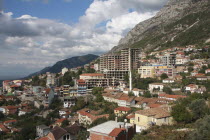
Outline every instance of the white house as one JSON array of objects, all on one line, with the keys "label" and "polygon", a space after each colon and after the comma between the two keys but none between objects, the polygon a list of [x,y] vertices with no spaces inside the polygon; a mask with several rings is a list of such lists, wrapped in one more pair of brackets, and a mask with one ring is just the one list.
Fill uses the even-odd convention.
[{"label": "white house", "polygon": [[154,90],[163,91],[164,84],[162,83],[152,83],[150,84],[149,85],[149,89],[148,90],[152,93]]},{"label": "white house", "polygon": [[174,83],[175,82],[174,79],[166,78],[168,79],[163,79],[162,82],[165,83]]}]

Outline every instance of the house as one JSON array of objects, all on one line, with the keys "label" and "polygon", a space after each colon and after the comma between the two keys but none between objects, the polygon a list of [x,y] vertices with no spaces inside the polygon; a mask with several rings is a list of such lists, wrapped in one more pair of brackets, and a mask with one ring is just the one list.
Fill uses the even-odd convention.
[{"label": "house", "polygon": [[124,107],[118,107],[114,109],[114,112],[115,116],[121,117],[122,116],[128,113],[131,109],[132,108]]},{"label": "house", "polygon": [[79,116],[78,119],[79,117],[79,122],[80,124],[89,125],[94,121],[97,119],[105,117],[106,118],[110,117],[109,116],[109,114],[97,115],[101,112],[97,111],[94,111],[86,108],[78,111],[77,112]]},{"label": "house", "polygon": [[2,111],[2,113],[6,115],[13,114],[17,113],[18,109],[18,107],[16,106],[2,106],[1,108],[0,106],[0,111]]},{"label": "house", "polygon": [[173,123],[172,116],[171,118],[170,112],[168,107],[156,107],[158,108],[153,108],[149,109],[141,110],[135,112],[135,118],[136,130],[137,132],[141,132],[142,130],[147,129],[151,126],[154,125],[169,125]]},{"label": "house", "polygon": [[9,133],[11,131],[9,129],[2,124],[0,124],[0,132]]},{"label": "house", "polygon": [[136,132],[135,133],[135,128],[133,124],[121,122],[112,121],[108,121],[104,123],[103,123],[89,129],[88,130],[90,133],[89,140],[131,140]]},{"label": "house", "polygon": [[181,98],[186,98],[186,96],[181,95],[177,95],[163,94],[159,94],[158,98],[163,99],[175,101]]},{"label": "house", "polygon": [[206,76],[195,76],[196,78],[196,80],[201,81],[207,81],[208,79],[208,77]]},{"label": "house", "polygon": [[36,126],[36,136],[39,137],[43,137],[47,135],[50,131],[50,127],[49,127],[45,125],[38,125],[40,126]]},{"label": "house", "polygon": [[198,85],[194,84],[190,84],[186,86],[185,87],[185,91],[191,92],[192,93],[196,93],[194,92],[198,89]]},{"label": "house", "polygon": [[195,70],[191,72],[191,76],[196,76],[194,75],[198,74],[198,71]]},{"label": "house", "polygon": [[126,116],[126,119],[128,119],[129,123],[134,124],[135,124],[135,114],[133,113],[129,114]]},{"label": "house", "polygon": [[149,89],[148,89],[151,93],[155,91],[163,91],[164,84],[160,83],[152,83],[150,84],[149,85]]},{"label": "house", "polygon": [[135,96],[139,97],[139,95],[143,95],[144,94],[144,90],[140,89],[134,88],[132,91]]},{"label": "house", "polygon": [[60,109],[59,112],[59,116],[61,116],[63,118],[68,118],[70,114],[71,111],[69,109],[63,108],[65,109]]},{"label": "house", "polygon": [[18,116],[24,115],[31,112],[33,110],[29,109],[21,109],[20,111],[19,109]]},{"label": "house", "polygon": [[75,140],[78,138],[76,137],[81,130],[82,128],[81,126],[75,123],[75,124],[72,125],[65,128],[62,128],[58,126],[56,126],[49,132],[47,136],[43,137],[40,139],[38,140]]},{"label": "house", "polygon": [[210,69],[206,69],[205,72],[206,74],[210,73]]},{"label": "house", "polygon": [[163,79],[162,82],[165,83],[174,83],[175,82],[174,79],[166,78],[168,79]]},{"label": "house", "polygon": [[43,104],[38,100],[35,100],[34,102],[34,106],[39,109]]},{"label": "house", "polygon": [[70,133],[65,130],[65,129],[58,126],[56,126],[52,129],[54,130],[51,130],[45,138],[47,138],[44,140],[71,140],[71,136]]},{"label": "house", "polygon": [[75,106],[75,98],[69,96],[65,96],[67,97],[64,97],[63,102],[63,107],[66,108],[70,108],[71,106]]},{"label": "house", "polygon": [[11,128],[11,125],[13,125],[18,121],[16,120],[6,120],[8,121],[4,121],[3,123],[7,128]]},{"label": "house", "polygon": [[129,106],[127,107],[134,105],[135,103],[134,99],[135,97],[134,96],[130,97],[127,95],[126,96],[122,96],[119,98],[118,99],[118,106],[125,106],[123,107]]},{"label": "house", "polygon": [[58,119],[55,123],[56,126],[61,126],[63,122],[64,121],[68,119],[64,118],[60,118],[62,119]]}]

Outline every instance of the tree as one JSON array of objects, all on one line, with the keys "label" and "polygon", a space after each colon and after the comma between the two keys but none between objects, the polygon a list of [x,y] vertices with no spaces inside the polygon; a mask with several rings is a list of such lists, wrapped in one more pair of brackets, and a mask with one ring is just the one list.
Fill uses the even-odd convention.
[{"label": "tree", "polygon": [[171,88],[166,86],[163,87],[163,92],[166,92],[168,94],[173,94],[173,92]]},{"label": "tree", "polygon": [[166,73],[162,73],[164,74],[161,74],[161,78],[162,80],[168,78],[168,75]]},{"label": "tree", "polygon": [[82,130],[81,132],[80,130],[77,136],[77,139],[80,140],[87,140],[87,139],[89,136],[89,132],[86,130]]},{"label": "tree", "polygon": [[189,133],[189,138],[187,139],[198,140],[209,140],[210,136],[210,116],[207,116],[202,119],[197,120],[195,124],[195,128],[196,128],[193,132]]},{"label": "tree", "polygon": [[188,67],[188,71],[189,73],[193,71],[194,70],[193,67]]},{"label": "tree", "polygon": [[133,92],[132,91],[128,93],[129,98],[131,96],[135,96]]},{"label": "tree", "polygon": [[196,99],[198,100],[194,100],[189,106],[190,110],[191,109],[193,116],[194,119],[196,120],[203,117],[208,114],[209,114],[209,110],[207,105],[206,104],[205,100],[203,99]]},{"label": "tree", "polygon": [[101,117],[103,118],[99,118],[94,121],[92,121],[94,122],[90,124],[88,128],[90,128],[103,123],[109,120],[105,117]]},{"label": "tree", "polygon": [[61,125],[61,127],[65,127],[69,125],[69,121],[68,120],[64,120]]},{"label": "tree", "polygon": [[5,116],[4,115],[0,110],[0,120],[4,118]]},{"label": "tree", "polygon": [[188,110],[187,110],[185,106],[179,103],[180,104],[177,104],[174,106],[172,108],[171,114],[175,121],[180,122],[188,123],[189,122],[192,120],[192,116]]},{"label": "tree", "polygon": [[152,97],[151,93],[148,91],[144,93],[143,96],[143,97],[150,98]]}]

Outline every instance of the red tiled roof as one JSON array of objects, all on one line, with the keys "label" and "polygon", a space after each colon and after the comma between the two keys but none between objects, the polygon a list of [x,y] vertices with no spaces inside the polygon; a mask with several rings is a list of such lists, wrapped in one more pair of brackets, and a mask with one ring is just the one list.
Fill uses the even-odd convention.
[{"label": "red tiled roof", "polygon": [[10,87],[12,88],[19,87],[21,86],[15,85],[11,85]]},{"label": "red tiled roof", "polygon": [[81,76],[104,76],[104,74],[98,73],[86,73],[84,74],[79,75]]},{"label": "red tiled roof", "polygon": [[39,138],[38,140],[51,140],[47,137],[41,137],[43,138]]},{"label": "red tiled roof", "polygon": [[13,122],[17,122],[17,120],[7,120],[9,121],[4,121],[4,124],[13,123]]},{"label": "red tiled roof", "polygon": [[150,104],[148,105],[151,109],[152,108],[160,107],[162,105],[158,104]]},{"label": "red tiled roof", "polygon": [[131,110],[131,108],[125,107],[120,107],[113,109],[116,110],[123,111],[127,111]]},{"label": "red tiled roof", "polygon": [[17,109],[19,107],[17,106],[5,106],[6,108],[10,110],[11,109]]},{"label": "red tiled roof", "polygon": [[130,114],[125,117],[128,119],[135,118],[135,114]]},{"label": "red tiled roof", "polygon": [[9,132],[11,131],[2,124],[0,124],[0,129],[4,132]]},{"label": "red tiled roof", "polygon": [[65,118],[63,118],[58,120],[57,119],[56,123],[62,123],[64,120],[68,120]]},{"label": "red tiled roof", "polygon": [[49,93],[51,89],[50,88],[46,88],[48,89],[45,89],[46,94],[50,94]]},{"label": "red tiled roof", "polygon": [[109,136],[114,137],[116,137],[124,130],[126,129],[118,128],[113,129],[110,133]]}]

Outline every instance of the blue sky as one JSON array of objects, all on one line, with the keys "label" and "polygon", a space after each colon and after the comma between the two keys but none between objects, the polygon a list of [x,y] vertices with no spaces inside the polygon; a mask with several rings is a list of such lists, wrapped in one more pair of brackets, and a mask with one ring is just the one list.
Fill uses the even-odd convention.
[{"label": "blue sky", "polygon": [[132,29],[137,24],[155,15],[159,10],[168,0],[88,0],[0,0],[0,79],[22,77],[42,69],[43,68],[52,65],[56,62],[70,57],[88,54],[95,54],[99,55],[109,51],[112,47],[117,45],[120,39],[126,35],[128,31]]},{"label": "blue sky", "polygon": [[93,1],[94,0],[74,0],[70,1],[60,0],[50,0],[46,1],[42,0],[27,0],[4,0],[3,4],[3,8],[5,12],[12,12],[14,13],[14,17],[20,17],[21,15],[25,15],[25,14],[41,18],[45,18],[54,20],[58,20],[69,24],[78,22],[78,18],[84,14],[86,10]]}]

